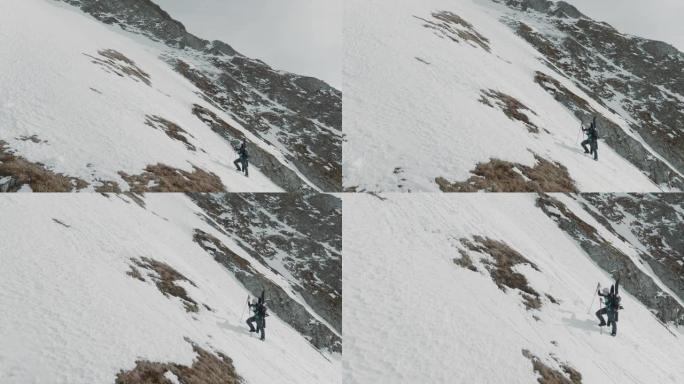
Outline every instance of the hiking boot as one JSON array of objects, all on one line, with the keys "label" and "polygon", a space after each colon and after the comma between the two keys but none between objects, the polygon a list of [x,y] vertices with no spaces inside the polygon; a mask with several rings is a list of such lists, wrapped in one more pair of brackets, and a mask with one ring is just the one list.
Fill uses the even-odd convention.
[{"label": "hiking boot", "polygon": [[606,326],[606,322],[602,321],[599,323],[599,327],[601,327]]}]

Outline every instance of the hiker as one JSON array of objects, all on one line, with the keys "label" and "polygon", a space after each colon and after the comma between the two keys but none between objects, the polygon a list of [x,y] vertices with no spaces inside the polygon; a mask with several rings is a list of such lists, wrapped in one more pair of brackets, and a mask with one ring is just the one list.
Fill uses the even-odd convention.
[{"label": "hiker", "polygon": [[235,160],[234,163],[238,171],[244,172],[245,176],[249,177],[248,176],[248,158],[249,158],[246,146],[246,139],[243,139],[239,148],[236,149],[239,155],[238,159]]},{"label": "hiker", "polygon": [[[261,341],[265,339],[265,317],[269,315],[267,315],[267,309],[264,302],[264,295],[262,292],[262,296],[252,303],[248,300],[248,305],[255,315],[247,319],[247,323],[250,329],[250,333],[254,332],[261,333],[260,337]],[[256,328],[254,328],[253,323],[256,323]]]},{"label": "hiker", "polygon": [[[621,299],[618,294],[618,290],[619,278],[613,287],[612,285],[610,289],[604,287],[602,291],[599,286],[597,290],[598,295],[603,298],[604,307],[600,309],[596,312],[596,315],[600,321],[599,326],[601,327],[607,325],[612,327],[611,332],[611,336],[616,336],[618,316],[618,310],[623,308],[620,304]],[[603,315],[607,315],[607,323],[604,319]]]},{"label": "hiker", "polygon": [[[584,126],[581,127],[582,131],[586,133],[587,139],[581,142],[581,145],[585,152],[585,154],[593,154],[594,160],[598,161],[597,149],[597,145],[598,135],[596,121],[596,116],[594,116],[592,122],[589,127],[585,129]],[[587,148],[587,144],[591,147]]]}]

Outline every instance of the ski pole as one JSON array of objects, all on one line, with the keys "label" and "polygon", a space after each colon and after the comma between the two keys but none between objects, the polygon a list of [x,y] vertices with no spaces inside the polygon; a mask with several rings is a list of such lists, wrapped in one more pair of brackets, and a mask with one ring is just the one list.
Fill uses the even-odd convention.
[{"label": "ski pole", "polygon": [[247,307],[248,307],[249,299],[250,298],[248,294],[247,304],[246,302],[245,305],[243,308],[240,318],[240,323],[242,323],[244,315],[244,313]]},{"label": "ski pole", "polygon": [[593,307],[593,303],[595,300],[596,294],[597,292],[600,288],[600,283],[598,283],[596,288],[592,295],[592,299],[591,304],[587,312],[589,314],[590,314],[591,310]]}]

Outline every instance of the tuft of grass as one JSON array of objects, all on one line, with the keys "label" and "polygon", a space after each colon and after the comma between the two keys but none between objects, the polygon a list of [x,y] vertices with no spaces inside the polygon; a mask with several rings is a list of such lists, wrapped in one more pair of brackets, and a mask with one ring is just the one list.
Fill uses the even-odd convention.
[{"label": "tuft of grass", "polygon": [[148,165],[143,173],[136,175],[129,175],[122,171],[118,173],[130,186],[132,193],[141,194],[147,192],[197,192],[212,193],[225,192],[225,188],[222,183],[220,178],[214,174],[193,166],[193,172],[188,172],[159,163],[155,165]]},{"label": "tuft of grass", "polygon": [[443,38],[448,38],[453,41],[459,43],[461,39],[474,46],[478,46],[488,52],[492,52],[489,45],[490,40],[477,31],[472,24],[468,22],[458,15],[448,11],[440,11],[431,13],[434,20],[428,20],[415,16],[418,19],[425,22],[424,27],[431,29],[436,31],[437,35]]},{"label": "tuft of grass", "polygon": [[536,116],[536,113],[517,99],[507,94],[494,90],[490,89],[488,90],[481,90],[481,95],[480,102],[490,107],[495,108],[495,105],[499,107],[509,119],[522,122],[530,133],[539,133],[539,127],[530,121],[528,116],[523,111],[528,111]]},{"label": "tuft of grass", "polygon": [[530,352],[529,350],[523,349],[522,352],[523,356],[529,359],[532,363],[534,372],[537,372],[540,376],[537,380],[539,384],[582,384],[582,375],[576,370],[566,364],[561,365],[563,370],[570,378],[567,377],[559,371],[550,367],[542,362],[539,358]]},{"label": "tuft of grass", "polygon": [[192,151],[196,151],[196,147],[188,141],[186,135],[194,138],[193,136],[176,124],[170,121],[158,116],[147,115],[145,124],[153,128],[160,130],[165,133],[168,137],[172,139],[180,142],[184,144],[188,150]]},{"label": "tuft of grass", "polygon": [[11,180],[4,188],[3,192],[16,192],[24,185],[29,185],[34,192],[70,192],[83,189],[87,187],[88,183],[81,179],[54,172],[46,168],[43,164],[30,162],[24,158],[16,155],[9,148],[6,142],[0,140],[0,178],[9,176]]},{"label": "tuft of grass", "polygon": [[[527,265],[539,272],[539,268],[532,262],[503,242],[490,239],[479,236],[474,236],[472,241],[465,238],[460,239],[461,244],[468,250],[492,256],[493,262],[486,259],[481,260],[493,280],[499,289],[505,292],[508,289],[516,289],[520,291],[523,298],[523,303],[528,310],[541,308],[542,304],[539,293],[532,288],[523,274],[516,272],[513,268],[519,265]],[[460,250],[461,258],[453,261],[458,265],[476,271],[471,258],[465,250]]]},{"label": "tuft of grass", "polygon": [[152,362],[145,360],[137,360],[134,368],[127,371],[121,370],[116,376],[115,384],[172,384],[172,382],[164,376],[169,372],[175,375],[182,384],[241,384],[245,381],[236,371],[232,359],[220,352],[213,354],[193,344],[193,349],[197,356],[190,367],[181,364]]},{"label": "tuft of grass", "polygon": [[107,71],[115,74],[121,77],[128,77],[144,83],[149,86],[151,86],[150,75],[138,67],[135,62],[126,57],[124,54],[112,49],[98,50],[99,57],[97,57],[83,53],[84,55],[89,57],[92,59],[92,63],[99,65]]},{"label": "tuft of grass", "polygon": [[493,192],[555,192],[574,193],[578,192],[574,181],[570,176],[566,167],[557,162],[551,162],[535,154],[536,163],[533,167],[492,158],[488,163],[480,163],[470,172],[474,175],[462,182],[451,182],[442,177],[437,177],[435,181],[442,192],[476,192],[480,191]]},{"label": "tuft of grass", "polygon": [[187,295],[187,291],[182,287],[175,283],[179,281],[185,281],[189,283],[193,286],[197,286],[193,282],[177,271],[168,264],[152,259],[143,256],[141,259],[131,259],[135,266],[131,265],[131,270],[126,274],[141,281],[145,281],[144,277],[136,267],[150,271],[148,275],[154,282],[159,291],[167,297],[171,296],[179,298],[182,302],[187,312],[198,312],[199,308],[197,302]]}]

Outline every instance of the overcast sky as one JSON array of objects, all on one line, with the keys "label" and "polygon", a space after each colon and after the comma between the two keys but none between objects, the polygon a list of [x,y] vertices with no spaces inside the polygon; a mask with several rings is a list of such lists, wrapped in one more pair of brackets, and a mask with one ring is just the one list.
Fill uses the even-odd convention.
[{"label": "overcast sky", "polygon": [[664,41],[677,47],[680,51],[684,51],[684,0],[564,0],[574,5],[583,13],[594,19],[607,22],[620,31],[626,33],[646,38]]},{"label": "overcast sky", "polygon": [[300,74],[319,78],[339,89],[341,85],[342,41],[342,0],[153,0],[174,18],[182,22],[191,33],[208,40],[222,40],[246,56],[261,59],[272,67]]}]

